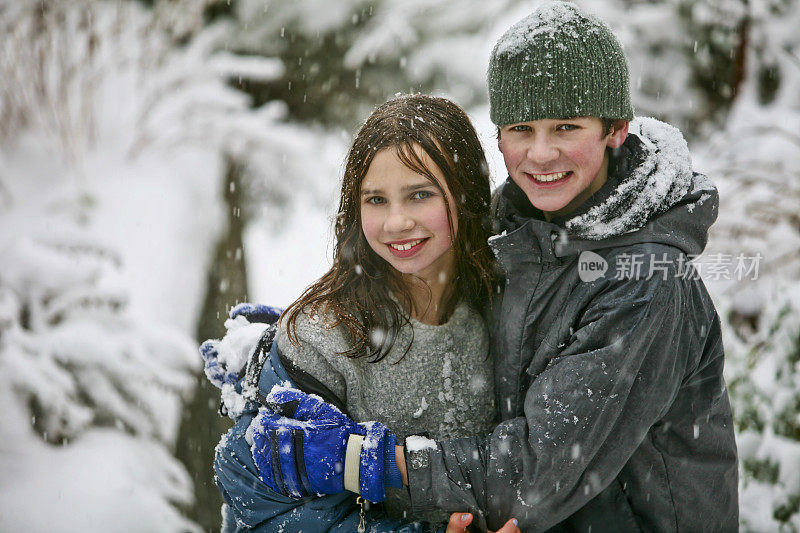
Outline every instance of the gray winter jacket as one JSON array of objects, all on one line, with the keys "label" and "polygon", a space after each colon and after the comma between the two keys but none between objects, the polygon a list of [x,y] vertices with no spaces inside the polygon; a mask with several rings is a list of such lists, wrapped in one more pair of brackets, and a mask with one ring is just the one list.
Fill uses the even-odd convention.
[{"label": "gray winter jacket", "polygon": [[450,511],[469,509],[481,515],[492,530],[516,516],[523,531],[734,531],[738,528],[737,455],[730,407],[723,375],[723,353],[719,318],[704,286],[687,260],[704,249],[708,229],[717,215],[717,191],[704,175],[693,174],[685,141],[676,129],[648,118],[632,125],[632,133],[611,160],[608,182],[570,218],[547,222],[510,179],[497,191],[496,218],[500,232],[491,242],[505,273],[505,288],[493,336],[496,388],[502,422],[490,435],[439,442],[436,448],[406,453],[411,496],[415,511],[437,507]]}]

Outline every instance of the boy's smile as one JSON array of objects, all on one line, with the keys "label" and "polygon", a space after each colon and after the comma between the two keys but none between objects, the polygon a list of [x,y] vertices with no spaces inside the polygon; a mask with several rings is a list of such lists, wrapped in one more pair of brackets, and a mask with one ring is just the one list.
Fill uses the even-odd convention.
[{"label": "boy's smile", "polygon": [[510,177],[525,193],[531,203],[546,214],[548,218],[568,214],[579,206],[606,182],[608,160],[605,148],[618,148],[627,136],[628,122],[618,121],[611,133],[604,135],[602,120],[595,117],[581,117],[571,119],[545,119],[504,125],[500,129],[498,146],[503,155]]}]

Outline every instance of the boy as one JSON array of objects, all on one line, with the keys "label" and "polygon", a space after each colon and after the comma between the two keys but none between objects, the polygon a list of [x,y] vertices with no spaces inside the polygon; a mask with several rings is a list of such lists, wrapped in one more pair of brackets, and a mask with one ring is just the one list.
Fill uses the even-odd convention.
[{"label": "boy", "polygon": [[[678,130],[652,119],[633,120],[626,59],[620,45],[604,23],[568,3],[548,3],[510,29],[496,44],[488,67],[491,116],[498,129],[498,141],[510,178],[496,191],[494,210],[498,234],[490,242],[504,270],[506,283],[493,334],[496,390],[501,422],[490,435],[435,443],[414,437],[397,451],[398,466],[417,512],[437,508],[453,511],[469,509],[493,529],[515,516],[522,531],[530,531],[737,530],[737,457],[730,407],[722,374],[723,356],[719,319],[701,280],[686,259],[703,250],[709,227],[716,218],[717,192],[706,177],[692,172],[687,145]],[[352,444],[343,460],[347,472],[355,466],[365,487],[375,475],[386,475],[365,448],[361,450]],[[306,420],[324,419],[314,398],[280,394],[271,399]],[[337,460],[337,455],[312,438],[302,446],[303,453]]]}]

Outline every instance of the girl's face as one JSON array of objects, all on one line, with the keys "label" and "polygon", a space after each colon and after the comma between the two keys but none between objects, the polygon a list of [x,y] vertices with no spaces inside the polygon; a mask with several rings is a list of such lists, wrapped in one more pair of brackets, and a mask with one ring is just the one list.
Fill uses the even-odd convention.
[{"label": "girl's face", "polygon": [[[393,267],[403,274],[413,274],[430,283],[451,280],[455,269],[455,253],[452,245],[454,236],[450,232],[446,204],[441,192],[429,179],[406,166],[398,157],[393,148],[385,148],[376,154],[361,184],[361,222],[362,230],[370,247]],[[416,152],[446,193],[454,228],[457,232],[457,218],[453,208],[455,203],[440,170],[419,146],[414,146]]]}]

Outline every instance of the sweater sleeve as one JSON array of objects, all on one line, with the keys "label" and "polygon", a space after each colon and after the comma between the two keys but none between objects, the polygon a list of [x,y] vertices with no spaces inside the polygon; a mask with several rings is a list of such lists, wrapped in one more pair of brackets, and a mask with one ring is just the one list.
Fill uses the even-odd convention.
[{"label": "sweater sleeve", "polygon": [[437,507],[447,511],[476,507],[486,514],[489,527],[496,530],[509,517],[518,518],[522,531],[539,531],[554,526],[590,501],[612,482],[646,436],[650,428],[668,409],[679,389],[687,364],[682,308],[685,304],[681,281],[652,279],[646,282],[619,279],[591,299],[571,340],[531,383],[524,397],[524,415],[501,423],[490,435],[439,442],[435,447],[408,454],[409,485],[415,512]]}]

